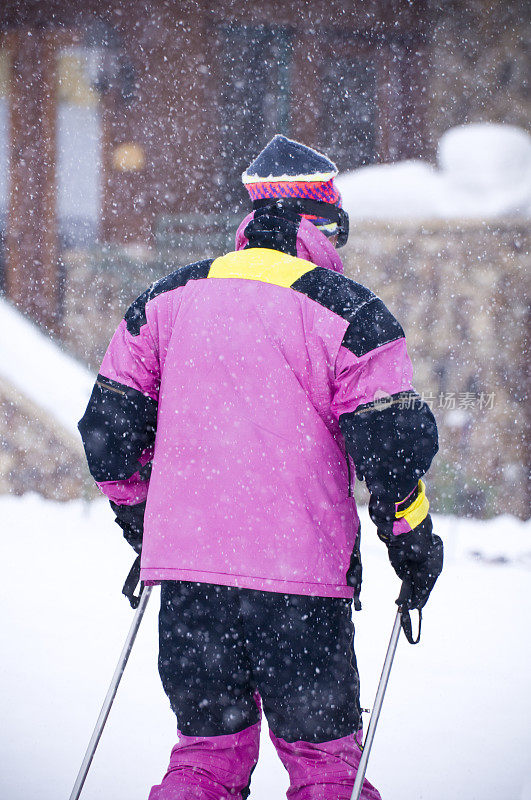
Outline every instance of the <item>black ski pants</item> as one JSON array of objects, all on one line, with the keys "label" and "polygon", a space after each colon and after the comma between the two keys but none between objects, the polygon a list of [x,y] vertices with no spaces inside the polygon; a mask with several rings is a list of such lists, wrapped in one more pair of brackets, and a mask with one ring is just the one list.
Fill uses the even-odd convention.
[{"label": "black ski pants", "polygon": [[177,717],[179,730],[185,735],[206,737],[237,733],[259,721],[259,713],[253,694],[259,692],[271,732],[287,741],[326,742],[350,735],[360,729],[359,679],[353,647],[354,632],[350,600],[275,593],[200,583],[164,581],[161,593],[159,670],[165,692]]}]

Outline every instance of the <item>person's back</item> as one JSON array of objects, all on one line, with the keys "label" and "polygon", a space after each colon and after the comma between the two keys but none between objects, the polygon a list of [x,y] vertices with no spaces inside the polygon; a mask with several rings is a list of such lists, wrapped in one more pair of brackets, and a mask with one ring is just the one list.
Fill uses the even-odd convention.
[{"label": "person's back", "polygon": [[[327,234],[341,235],[340,200],[324,170],[331,161],[277,136],[246,174],[255,208],[238,229],[235,252],[178,269],[155,284],[131,306],[108,348],[88,410],[80,424],[92,473],[111,501],[128,540],[142,552],[142,580],[162,583],[160,671],[164,686],[176,714],[185,745],[174,748],[169,774],[149,797],[163,800],[179,787],[192,786],[190,797],[215,797],[241,796],[257,754],[257,689],[261,695],[277,749],[291,776],[293,798],[313,797],[311,785],[330,784],[330,797],[349,797],[359,756],[355,738],[360,736],[359,690],[352,645],[349,599],[360,594],[359,523],[351,489],[356,469],[372,491],[372,514],[397,570],[413,575],[411,605],[423,606],[440,570],[441,548],[432,533],[421,477],[437,449],[434,417],[414,392],[403,330],[373,292],[342,275],[342,264]],[[314,169],[315,181],[302,183],[294,173],[272,182],[268,160],[281,161],[285,155]],[[227,758],[223,735],[235,737],[226,747],[238,750],[230,781],[216,774],[215,758]],[[317,745],[323,763],[311,782],[301,766]],[[411,568],[410,536],[415,533],[413,546],[423,545],[416,580]],[[214,759],[205,779],[196,778],[205,746]],[[310,200],[276,199],[280,191],[309,193]],[[368,783],[363,798],[379,797]],[[340,752],[344,770],[334,774]],[[196,752],[187,737],[201,740]],[[209,659],[199,650],[207,639]]]}]

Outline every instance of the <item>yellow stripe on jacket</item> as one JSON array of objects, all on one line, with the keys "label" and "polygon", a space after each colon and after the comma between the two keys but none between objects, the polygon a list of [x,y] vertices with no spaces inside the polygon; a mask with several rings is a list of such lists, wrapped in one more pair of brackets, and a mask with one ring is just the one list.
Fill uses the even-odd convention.
[{"label": "yellow stripe on jacket", "polygon": [[267,248],[249,248],[251,249],[229,253],[214,260],[209,271],[208,278],[223,279],[244,279],[264,282],[280,286],[289,287],[304,274],[314,269],[315,265],[308,261]]}]

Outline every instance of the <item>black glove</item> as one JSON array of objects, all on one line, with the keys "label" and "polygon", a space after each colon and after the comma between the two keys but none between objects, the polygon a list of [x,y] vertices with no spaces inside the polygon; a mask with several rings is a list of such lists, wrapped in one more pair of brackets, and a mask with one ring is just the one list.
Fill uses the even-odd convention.
[{"label": "black glove", "polygon": [[124,537],[137,554],[141,554],[143,533],[144,516],[146,505],[145,501],[134,506],[120,505],[110,501],[111,506],[116,515],[116,523],[122,528]]},{"label": "black glove", "polygon": [[428,514],[424,520],[411,531],[397,535],[383,538],[388,548],[389,561],[400,579],[408,582],[410,589],[410,595],[406,603],[408,609],[421,609],[425,605],[443,566],[443,544],[441,538],[433,533],[431,516]]}]

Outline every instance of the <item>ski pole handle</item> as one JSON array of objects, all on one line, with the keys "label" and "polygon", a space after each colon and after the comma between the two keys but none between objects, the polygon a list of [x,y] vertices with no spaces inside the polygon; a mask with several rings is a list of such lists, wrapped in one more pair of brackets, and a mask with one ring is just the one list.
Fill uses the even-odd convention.
[{"label": "ski pole handle", "polygon": [[410,615],[410,611],[407,603],[411,596],[411,588],[409,583],[406,578],[402,584],[399,596],[396,601],[398,607],[401,614],[401,625],[407,640],[411,644],[418,644],[421,636],[422,616],[422,612],[421,607],[417,609],[419,617],[417,638],[413,638],[411,618]]},{"label": "ski pole handle", "polygon": [[399,595],[396,601],[397,606],[402,609],[411,596],[411,590],[410,583],[405,578],[402,583]]},{"label": "ski pole handle", "polygon": [[[128,599],[132,608],[137,609],[140,601],[143,585],[140,581],[141,567],[141,555],[138,555],[133,564],[124,583],[122,590],[122,594]],[[134,594],[135,590],[140,582],[140,588],[138,596]]]}]

